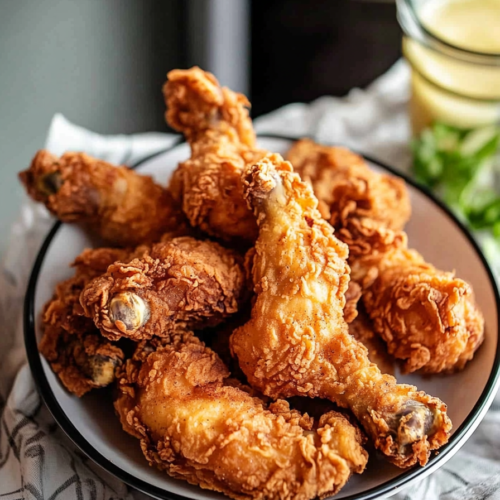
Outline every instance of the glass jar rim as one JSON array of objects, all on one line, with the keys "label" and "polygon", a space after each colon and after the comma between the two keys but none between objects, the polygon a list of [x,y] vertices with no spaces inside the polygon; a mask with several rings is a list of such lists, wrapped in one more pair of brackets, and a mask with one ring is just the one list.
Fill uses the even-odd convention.
[{"label": "glass jar rim", "polygon": [[432,32],[421,22],[414,4],[414,0],[397,0],[397,15],[399,23],[405,34],[410,37],[415,38],[432,49],[458,59],[464,60],[471,63],[492,66],[500,66],[500,53],[492,53],[476,51],[460,47],[444,40]]}]

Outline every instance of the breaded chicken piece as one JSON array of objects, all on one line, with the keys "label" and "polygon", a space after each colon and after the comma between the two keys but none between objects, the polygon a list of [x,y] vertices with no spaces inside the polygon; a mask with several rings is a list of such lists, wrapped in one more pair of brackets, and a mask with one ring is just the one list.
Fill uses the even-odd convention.
[{"label": "breaded chicken piece", "polygon": [[[388,355],[384,342],[375,334],[368,318],[364,317],[367,313],[361,312],[362,319],[358,319],[358,302],[361,296],[361,287],[351,280],[346,295],[346,304],[344,308],[344,319],[349,325],[349,332],[369,350],[369,359],[378,365],[382,372],[393,374],[393,364]],[[250,310],[248,306],[223,324],[211,329],[204,330],[202,339],[222,360],[229,369],[232,377],[233,377],[247,384],[246,378],[239,365],[237,360],[232,356],[230,346],[230,338],[235,329],[246,323],[250,318]],[[253,264],[253,254],[252,249],[248,253],[245,265],[248,283],[250,283]],[[307,408],[311,408],[311,401],[307,401]],[[334,406],[332,402],[326,401],[329,405]]]},{"label": "breaded chicken piece", "polygon": [[[358,310],[359,302],[361,298],[362,294],[362,289],[360,285],[354,281],[350,280],[345,296],[344,316],[344,320],[349,324],[353,322],[358,315]],[[246,263],[246,267],[249,268],[253,266],[253,260],[252,262]],[[247,274],[251,277],[251,269],[247,270]]]},{"label": "breaded chicken piece", "polygon": [[[324,218],[329,221],[336,230],[337,237],[349,246],[350,255],[364,254],[372,251],[375,245],[380,249],[391,244],[391,240],[387,241],[379,232],[373,233],[375,228],[381,227],[397,231],[401,230],[409,219],[411,214],[411,206],[404,181],[394,176],[377,173],[370,169],[362,157],[345,148],[322,146],[308,139],[304,139],[296,142],[288,152],[287,158],[304,181],[310,183],[319,202],[319,209]],[[375,235],[378,239],[374,240]]]},{"label": "breaded chicken piece", "polygon": [[394,363],[387,351],[387,347],[381,337],[376,333],[373,325],[362,304],[359,303],[362,295],[362,287],[356,282],[351,280],[345,295],[344,320],[348,325],[350,334],[367,348],[369,360],[377,365],[382,373],[394,375]]},{"label": "breaded chicken piece", "polygon": [[256,299],[253,305],[250,321],[233,333],[231,347],[251,385],[272,398],[300,395],[330,399],[342,407],[350,408],[380,451],[393,463],[400,467],[426,463],[431,451],[447,442],[451,425],[444,403],[409,385],[398,384],[392,376],[382,374],[377,366],[369,361],[366,348],[350,335],[344,317],[345,295],[349,280],[348,247],[334,236],[332,227],[321,217],[311,187],[292,171],[292,166],[278,155],[271,155],[243,172],[244,195],[255,213],[260,228],[253,261],[253,280]]},{"label": "breaded chicken piece", "polygon": [[75,261],[73,265],[76,269],[74,276],[57,285],[54,296],[46,305],[42,317],[42,325],[43,335],[39,345],[39,349],[67,389],[79,397],[92,389],[107,386],[114,380],[115,368],[123,363],[124,355],[120,348],[101,336],[92,321],[84,316],[79,301],[80,292],[91,279],[105,272],[108,266],[116,260],[124,260],[130,255],[128,250],[102,248],[95,250],[85,250]]},{"label": "breaded chicken piece", "polygon": [[354,320],[348,325],[350,335],[351,335],[367,349],[368,359],[373,363],[377,365],[381,373],[386,374],[394,375],[394,362],[387,351],[387,347],[382,339],[375,332],[372,322],[364,310],[358,310],[358,314]]},{"label": "breaded chicken piece", "polygon": [[165,336],[176,330],[188,328],[205,328],[219,324],[223,319],[238,311],[239,306],[246,299],[245,280],[242,259],[235,251],[227,249],[212,241],[202,241],[189,237],[178,237],[154,245],[142,257],[124,262],[117,261],[109,267],[106,273],[91,281],[82,292],[80,299],[85,315],[92,319],[103,335],[112,341],[124,337],[137,341],[155,336]]},{"label": "breaded chicken piece", "polygon": [[359,430],[340,414],[333,412],[325,413],[315,426],[312,418],[290,409],[287,402],[280,400],[266,407],[260,399],[251,396],[243,386],[227,379],[228,371],[218,356],[193,335],[185,334],[173,339],[172,343],[155,348],[145,342],[140,344],[132,360],[127,361],[121,370],[115,407],[125,431],[140,439],[142,451],[150,463],[172,476],[237,499],[307,500],[334,494],[345,484],[352,473],[363,471],[367,461],[367,454],[361,446],[362,438]]},{"label": "breaded chicken piece", "polygon": [[240,240],[252,244],[257,235],[257,227],[253,216],[244,202],[241,184],[241,173],[246,164],[254,163],[266,153],[256,148],[254,133],[247,109],[250,105],[246,97],[221,86],[213,75],[195,67],[188,70],[174,70],[168,73],[168,79],[163,89],[167,109],[165,117],[169,125],[184,134],[191,147],[191,158],[180,164],[171,181],[171,191],[182,206],[183,210],[192,226],[200,228],[207,233],[229,241]]},{"label": "breaded chicken piece", "polygon": [[410,216],[409,200],[402,180],[370,171],[362,158],[346,149],[321,146],[309,140],[297,141],[287,155],[296,170],[312,184],[316,195],[321,200],[322,214],[336,228],[338,237],[349,246],[349,262],[353,272],[351,277],[364,286],[362,300],[371,319],[376,333],[387,343],[388,353],[404,362],[403,369],[407,372],[439,373],[462,369],[471,358],[484,339],[484,320],[474,300],[470,285],[455,277],[454,273],[441,271],[426,262],[416,251],[407,249],[407,236],[401,229]]},{"label": "breaded chicken piece", "polygon": [[[236,314],[232,316],[222,324],[210,329],[206,329],[200,332],[197,332],[197,336],[203,340],[207,346],[215,352],[221,359],[230,372],[231,378],[235,378],[244,384],[248,384],[246,378],[239,365],[237,360],[232,355],[230,347],[230,338],[235,329],[246,323],[250,318],[250,304],[247,304]],[[250,288],[249,281],[247,281],[249,289]]]},{"label": "breaded chicken piece", "polygon": [[44,204],[51,213],[64,222],[78,222],[83,224],[113,245],[122,246],[131,246],[158,241],[163,234],[174,230],[178,235],[187,234],[188,227],[179,205],[175,203],[169,191],[158,185],[148,176],[143,176],[125,167],[118,167],[82,153],[66,153],[59,158],[42,149],[35,156],[28,170],[20,172],[19,177],[31,198]]},{"label": "breaded chicken piece", "polygon": [[391,251],[369,255],[352,260],[352,277],[364,286],[363,303],[372,321],[375,330],[387,344],[388,352],[396,358],[404,361],[403,372],[412,372],[419,370],[423,373],[436,373],[460,370],[470,360],[484,339],[484,318],[475,303],[472,289],[468,283],[456,277],[454,273],[441,271],[425,261],[418,252],[404,248],[397,248]]},{"label": "breaded chicken piece", "polygon": [[51,324],[44,327],[44,333],[39,345],[39,350],[50,364],[53,372],[57,374],[62,383],[68,391],[80,397],[91,390],[108,386],[114,381],[116,368],[122,364],[124,357],[122,349],[102,337],[97,329],[91,327],[87,330],[83,330],[70,335],[64,328]]}]

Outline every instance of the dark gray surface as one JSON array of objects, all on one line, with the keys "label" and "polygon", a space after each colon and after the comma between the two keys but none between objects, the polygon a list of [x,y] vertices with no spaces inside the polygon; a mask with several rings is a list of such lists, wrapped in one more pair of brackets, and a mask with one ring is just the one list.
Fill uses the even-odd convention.
[{"label": "dark gray surface", "polygon": [[387,70],[401,55],[401,32],[396,17],[396,6],[393,0],[274,0],[269,2],[257,1],[252,3],[252,53],[251,82],[253,111],[254,115],[260,115],[290,102],[308,102],[324,95],[344,96],[352,87],[364,87]]}]

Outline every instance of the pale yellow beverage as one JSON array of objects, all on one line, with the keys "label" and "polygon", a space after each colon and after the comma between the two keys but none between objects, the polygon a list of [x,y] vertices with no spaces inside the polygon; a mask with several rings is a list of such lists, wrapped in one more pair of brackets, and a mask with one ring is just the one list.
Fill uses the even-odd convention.
[{"label": "pale yellow beverage", "polygon": [[473,128],[500,122],[500,0],[430,0],[424,1],[398,0],[398,12],[405,34],[403,41],[403,51],[412,68],[412,92],[410,112],[413,130],[415,134],[433,122],[438,121],[464,128]]},{"label": "pale yellow beverage", "polygon": [[424,26],[430,31],[444,41],[461,48],[478,52],[494,54],[500,54],[500,0],[437,0],[429,1],[420,9],[419,16]]}]

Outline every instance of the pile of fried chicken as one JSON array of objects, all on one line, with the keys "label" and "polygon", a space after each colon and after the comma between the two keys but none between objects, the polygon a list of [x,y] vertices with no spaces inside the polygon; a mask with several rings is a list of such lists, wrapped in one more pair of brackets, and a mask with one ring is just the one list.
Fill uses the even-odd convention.
[{"label": "pile of fried chicken", "polygon": [[66,388],[79,397],[89,391],[115,384],[114,405],[124,430],[137,438],[148,462],[172,476],[237,499],[309,499],[333,495],[343,487],[353,473],[363,473],[369,456],[363,447],[367,441],[390,462],[402,468],[426,464],[432,452],[447,442],[452,425],[444,402],[394,378],[394,362],[405,372],[449,373],[463,368],[483,341],[484,322],[469,285],[451,272],[439,271],[408,245],[404,227],[410,216],[409,198],[403,180],[372,171],[361,157],[343,148],[321,146],[307,139],[295,142],[285,158],[257,147],[245,97],[220,86],[213,75],[196,68],[170,71],[164,90],[167,123],[186,137],[192,156],[178,166],[167,188],[148,177],[77,152],[58,157],[41,150],[20,177],[30,196],[64,222],[79,223],[109,242],[109,248],[86,249],[74,262],[74,276],[58,285],[43,313],[43,337],[38,347]]}]

